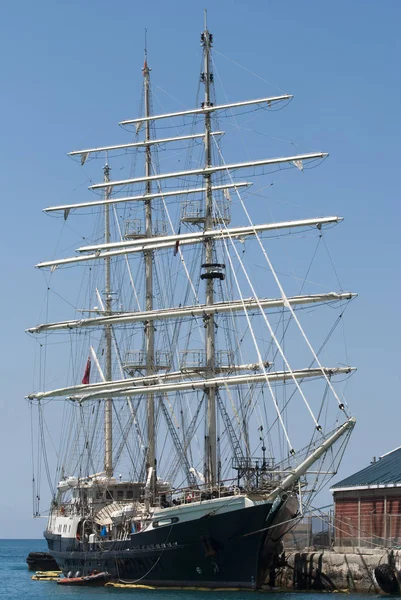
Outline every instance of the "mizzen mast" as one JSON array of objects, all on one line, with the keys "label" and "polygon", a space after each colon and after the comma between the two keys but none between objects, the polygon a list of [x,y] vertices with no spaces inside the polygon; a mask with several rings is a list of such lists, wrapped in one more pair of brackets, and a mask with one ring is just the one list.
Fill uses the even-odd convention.
[{"label": "mizzen mast", "polygon": [[[217,484],[217,447],[216,424],[216,387],[211,387],[206,390],[207,398],[207,429],[205,437],[205,480],[211,487]],[[205,24],[204,32],[200,35],[204,53],[204,71],[201,76],[205,86],[205,90],[203,107],[211,107],[210,87],[213,77],[210,67],[210,54],[213,38],[207,28],[206,15],[205,9]],[[213,314],[209,314],[206,323],[206,378],[213,378],[215,374],[215,323]],[[209,238],[205,242],[205,262],[204,267],[209,273],[209,277],[205,277],[206,281],[206,305],[211,306],[214,302],[214,279],[209,269],[214,262],[213,255],[214,246],[213,239]],[[213,226],[213,196],[211,174],[205,174],[205,216],[204,231],[211,230]],[[210,112],[206,112],[204,117],[205,121],[205,137],[204,141],[205,153],[205,168],[212,167],[211,130],[211,117]]]},{"label": "mizzen mast", "polygon": [[[146,462],[146,470],[148,474],[151,473],[150,478],[150,499],[152,504],[155,497],[156,468],[155,451],[155,425],[154,394],[150,392],[147,396],[147,442],[148,444]],[[144,252],[145,274],[145,302],[146,310],[153,310],[153,250],[147,250]],[[154,325],[152,321],[147,321],[145,325],[146,365],[146,374],[149,376],[155,373]],[[144,105],[145,117],[150,117],[150,69],[147,63],[146,30],[145,32],[145,57],[143,70],[144,84]],[[152,175],[152,164],[151,145],[149,144],[151,137],[151,120],[145,121],[145,141],[147,144],[145,148],[145,175],[148,178]],[[150,239],[153,235],[152,228],[152,212],[151,199],[146,199],[144,203],[145,213],[145,236]],[[152,181],[148,179],[146,181],[145,193],[150,196],[152,193]]]}]

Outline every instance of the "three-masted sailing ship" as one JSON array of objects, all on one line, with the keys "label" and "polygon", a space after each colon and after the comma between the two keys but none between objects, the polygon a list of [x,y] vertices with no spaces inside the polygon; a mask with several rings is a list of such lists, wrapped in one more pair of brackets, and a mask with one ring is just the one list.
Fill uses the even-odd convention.
[{"label": "three-masted sailing ship", "polygon": [[[251,110],[270,111],[293,98],[287,94],[221,104],[214,99],[213,38],[206,25],[201,35],[203,57],[200,81],[205,93],[199,107],[174,113],[154,114],[146,50],[143,71],[143,116],[120,123],[126,130],[133,127],[134,141],[70,152],[85,166],[94,158],[103,159],[103,181],[89,186],[98,196],[84,202],[48,207],[45,212],[60,217],[64,224],[82,216],[85,227],[95,222],[76,255],[39,263],[37,267],[48,272],[48,290],[62,273],[68,273],[68,291],[78,282],[67,266],[83,273],[79,303],[74,305],[75,317],[65,321],[48,321],[27,331],[42,338],[41,349],[55,336],[68,344],[70,355],[70,386],[31,393],[28,400],[43,414],[49,400],[64,400],[62,438],[56,464],[56,480],[45,535],[47,546],[66,576],[105,570],[118,580],[163,586],[192,586],[256,588],[262,585],[281,548],[281,540],[325,478],[334,473],[355,422],[334,383],[354,370],[348,366],[326,366],[304,331],[302,311],[345,306],[356,294],[343,291],[293,294],[285,291],[271,258],[271,241],[289,235],[318,236],[343,219],[336,216],[254,224],[244,201],[251,182],[237,179],[243,169],[260,177],[271,167],[304,167],[326,158],[319,152],[225,164],[222,152],[222,132],[217,125],[219,117]],[[184,169],[167,172],[160,168],[160,148],[185,147],[190,154]],[[111,178],[121,156],[130,160],[131,177],[125,179]],[[156,126],[165,122],[178,124],[174,135],[157,135]],[[257,253],[264,266],[263,278],[250,271]],[[234,216],[246,224],[230,225]],[[296,351],[288,350],[292,340]]]}]

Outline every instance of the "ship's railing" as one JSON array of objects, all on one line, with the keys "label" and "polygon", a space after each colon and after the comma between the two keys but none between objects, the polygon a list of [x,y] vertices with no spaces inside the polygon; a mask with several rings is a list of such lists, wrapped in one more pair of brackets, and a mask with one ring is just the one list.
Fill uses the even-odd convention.
[{"label": "ship's railing", "polygon": [[[187,486],[180,488],[168,489],[160,490],[156,498],[156,505],[162,508],[200,502],[212,499],[228,497],[240,495],[249,491],[268,491],[268,489],[277,485],[278,481],[274,480],[267,483],[260,479],[259,486],[254,484],[249,484],[245,487],[238,485],[238,478],[231,478],[222,481],[217,485],[211,488],[209,484],[201,484],[196,487],[191,487]],[[122,500],[110,499],[103,498],[101,499],[91,499],[89,504],[85,504],[86,508],[90,507],[92,513],[96,513],[100,510],[105,509],[112,504],[113,506],[113,512],[117,510],[117,505],[122,509],[133,504],[133,500],[126,499]],[[70,502],[64,502],[53,506],[51,510],[51,516],[55,517],[60,516],[70,516],[79,514],[83,506],[81,502],[75,500]],[[140,500],[144,502],[144,493]]]},{"label": "ship's railing", "polygon": [[180,365],[181,369],[204,369],[206,364],[206,354],[204,350],[200,349],[188,349],[190,350],[180,351]]},{"label": "ship's railing", "polygon": [[[194,369],[198,370],[202,369],[206,369],[206,353],[204,349],[188,349],[180,352],[180,365],[181,369]],[[216,367],[233,367],[234,363],[234,352],[227,350],[218,350],[216,353]]]},{"label": "ship's railing", "polygon": [[[181,205],[181,221],[194,224],[203,223],[206,221],[206,211],[204,199],[196,199],[194,200],[184,200]],[[227,224],[230,223],[231,217],[231,201],[226,198],[219,198],[214,200],[215,209],[213,219],[214,224],[223,223]]]},{"label": "ship's railing", "polygon": [[[144,219],[140,218],[133,219],[127,219],[124,223],[124,239],[134,239],[141,238],[146,236],[146,229]],[[155,236],[164,236],[168,234],[167,222],[162,220],[155,220],[153,223],[152,234]]]},{"label": "ship's railing", "polygon": [[218,350],[216,353],[216,366],[219,367],[233,367],[235,363],[234,360],[234,352],[233,352],[229,350]]},{"label": "ship's railing", "polygon": [[176,506],[184,504],[189,504],[195,502],[199,502],[216,498],[222,498],[230,496],[240,495],[246,491],[242,486],[237,486],[237,479],[232,478],[222,481],[212,489],[209,484],[201,484],[195,488],[191,487],[176,488],[167,493],[158,494],[157,503],[161,508],[166,508],[172,506]]},{"label": "ship's railing", "polygon": [[91,511],[95,512],[100,509],[106,508],[112,504],[115,510],[136,504],[139,502],[138,498],[132,499],[124,499],[122,500],[104,497],[100,499],[91,499],[89,503],[80,501],[62,502],[53,505],[50,510],[51,516],[68,516],[77,515],[82,507],[83,506],[90,507]]},{"label": "ship's railing", "polygon": [[[146,368],[147,358],[147,353],[143,350],[135,349],[126,351],[124,358],[123,365],[124,370],[128,372],[141,371]],[[168,351],[162,351],[160,350],[155,353],[155,361],[154,368],[157,370],[165,370],[170,368],[172,363],[172,353]]]},{"label": "ship's railing", "polygon": [[[168,491],[164,490],[157,495],[156,504],[162,508],[164,507],[185,504],[230,496],[239,495],[244,491],[243,488],[237,486],[235,480],[231,479],[221,483],[221,484],[211,491],[209,486],[205,484],[195,488],[185,487]],[[65,502],[58,505],[54,505],[51,510],[52,517],[78,515],[81,507],[80,502]],[[113,506],[113,511],[117,511],[117,504],[121,509],[132,504],[133,500],[123,500],[123,501],[99,499],[90,502],[91,511],[96,513],[104,508],[106,509],[111,503]]]},{"label": "ship's railing", "polygon": [[52,505],[50,511],[51,517],[58,516],[70,516],[76,514],[77,506],[76,502],[60,502],[62,503]]},{"label": "ship's railing", "polygon": [[275,466],[274,458],[268,457],[232,457],[232,468],[239,471],[273,471]]}]

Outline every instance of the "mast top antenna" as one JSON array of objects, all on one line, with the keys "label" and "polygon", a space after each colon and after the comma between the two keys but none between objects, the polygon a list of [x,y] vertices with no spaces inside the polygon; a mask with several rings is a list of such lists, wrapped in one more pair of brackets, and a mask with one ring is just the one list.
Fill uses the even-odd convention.
[{"label": "mast top antenna", "polygon": [[143,72],[144,76],[149,74],[150,70],[147,63],[147,30],[145,27],[144,34],[144,63]]},{"label": "mast top antenna", "polygon": [[206,32],[207,28],[207,10],[205,7],[204,12],[204,29]]}]

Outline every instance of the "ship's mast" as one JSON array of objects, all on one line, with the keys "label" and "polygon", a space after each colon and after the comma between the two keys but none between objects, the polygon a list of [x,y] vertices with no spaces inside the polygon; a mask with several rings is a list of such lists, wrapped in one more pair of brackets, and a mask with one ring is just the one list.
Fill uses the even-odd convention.
[{"label": "ship's mast", "polygon": [[[216,388],[209,388],[207,392],[207,430],[205,438],[205,475],[206,481],[211,487],[216,484],[217,471],[216,406]],[[212,42],[212,36],[207,28],[206,15],[206,9],[204,31],[201,37],[204,53],[204,70],[202,77],[205,87],[204,101],[203,106],[208,108],[211,104],[210,93],[210,85],[212,78],[210,66],[210,53]],[[207,369],[206,376],[210,378],[214,377],[215,369],[215,322],[211,313],[206,321],[206,365]],[[213,226],[213,200],[211,174],[207,174],[205,178],[205,230],[211,230]],[[212,163],[211,132],[211,117],[210,112],[205,112],[205,167],[210,167]],[[206,305],[211,306],[214,302],[214,278],[206,278]],[[213,239],[208,239],[205,243],[205,265],[213,265]]]},{"label": "ship's mast", "polygon": [[[151,503],[154,501],[155,495],[156,470],[155,451],[155,427],[154,404],[154,394],[150,393],[147,396],[147,435],[148,445],[146,465],[147,469],[153,468],[153,472],[150,485]],[[145,270],[145,300],[146,310],[153,310],[153,251],[149,250],[144,252]],[[154,356],[154,325],[152,321],[145,323],[146,363],[146,371],[147,375],[151,375],[155,373]],[[145,58],[143,70],[144,82],[144,103],[145,117],[150,117],[150,70],[147,64],[147,60],[146,37],[145,40]],[[151,199],[145,200],[145,233],[146,237],[152,237],[152,214]],[[145,173],[146,177],[152,176],[152,165],[151,146],[149,143],[145,148],[146,157],[145,162]],[[151,140],[150,122],[148,119],[145,123],[145,141],[147,142]],[[150,180],[146,180],[146,194],[150,195],[152,191],[152,184]]]},{"label": "ship's mast", "polygon": [[[112,416],[113,400],[110,398],[105,400],[104,417],[104,469],[107,477],[112,477],[113,473],[112,440]],[[112,334],[111,325],[105,325],[105,339],[106,343],[105,356],[105,381],[112,381]],[[110,263],[112,258],[106,256],[105,261],[105,314],[110,315],[112,311]],[[105,243],[110,243],[110,205],[105,203]],[[110,182],[110,169],[107,162],[104,167],[104,182]],[[105,199],[108,200],[110,196],[110,187],[105,187]]]},{"label": "ship's mast", "polygon": [[[90,185],[90,190],[104,190],[104,197],[95,201],[49,207],[45,211],[64,211],[65,220],[70,210],[104,205],[104,243],[83,246],[77,249],[78,255],[39,263],[38,268],[54,267],[89,261],[104,261],[105,275],[104,302],[99,298],[102,308],[101,316],[88,314],[88,318],[42,324],[28,330],[30,334],[102,326],[105,338],[105,356],[104,375],[96,359],[101,381],[90,384],[86,375],[81,384],[29,394],[28,400],[62,397],[80,403],[97,399],[104,400],[104,470],[108,478],[113,476],[112,412],[114,403],[120,398],[146,398],[147,447],[143,464],[147,471],[144,493],[145,511],[156,504],[157,483],[155,425],[155,400],[174,394],[189,393],[196,399],[198,392],[206,395],[198,405],[187,432],[186,443],[182,444],[171,417],[164,403],[160,404],[177,453],[177,466],[180,460],[190,486],[196,487],[195,477],[187,457],[198,426],[197,419],[202,406],[206,403],[206,417],[204,459],[204,476],[210,491],[220,483],[220,445],[217,436],[217,403],[222,423],[231,439],[235,462],[242,470],[241,463],[252,473],[259,469],[258,464],[246,466],[234,426],[218,392],[219,388],[264,386],[270,393],[277,416],[278,440],[284,440],[288,445],[286,462],[289,466],[288,472],[267,499],[272,501],[296,483],[343,435],[348,435],[355,421],[350,417],[330,435],[324,434],[300,385],[306,379],[324,378],[339,407],[346,414],[344,405],[331,384],[332,376],[352,373],[353,367],[328,367],[322,366],[295,313],[296,306],[353,299],[349,292],[301,295],[287,297],[258,234],[263,232],[315,227],[341,222],[342,217],[334,216],[270,223],[253,224],[247,212],[249,226],[219,227],[213,204],[213,193],[218,190],[249,186],[248,182],[216,183],[215,174],[241,169],[286,164],[302,169],[304,161],[324,159],[327,153],[310,153],[227,164],[217,160],[212,165],[212,137],[223,133],[211,130],[211,113],[243,106],[262,106],[291,99],[289,94],[219,105],[212,105],[211,91],[213,80],[211,50],[213,39],[207,27],[205,10],[205,21],[201,39],[203,50],[203,72],[200,77],[206,88],[201,108],[157,115],[151,114],[150,77],[145,42],[145,59],[142,71],[144,80],[144,116],[120,122],[145,127],[144,141],[72,151],[71,155],[80,155],[82,166],[89,155],[135,147],[145,147],[145,174],[134,178],[110,181],[110,169],[106,158],[103,182]],[[161,309],[153,303],[153,258],[158,250],[181,246],[201,244],[205,246],[205,260],[201,277],[205,282],[205,304],[183,305]],[[197,367],[166,372],[161,378],[156,376],[160,367],[155,350],[155,322],[168,319],[181,320],[203,319],[206,333],[205,347],[206,371]],[[140,252],[144,255],[145,305],[141,311],[112,311],[111,262],[113,256],[125,256]],[[152,222],[152,199],[204,193],[204,210],[192,223],[203,223],[203,229],[154,237]],[[289,381],[294,384],[312,419],[314,427],[309,456],[297,455],[292,469],[288,457],[295,454],[274,388],[276,383]],[[241,332],[241,342],[247,343],[245,335],[252,337],[257,363],[223,365],[217,358],[215,343],[217,314],[239,312],[246,317],[248,325]],[[143,323],[146,359],[138,362],[147,375],[112,380],[112,358],[113,326]],[[204,136],[204,165],[178,172],[153,173],[151,147],[155,145],[198,138]],[[313,356],[316,367],[293,370],[284,353],[284,348],[268,316],[268,310],[287,309]],[[255,236],[271,273],[280,291],[279,298],[259,298],[233,242],[248,236]],[[145,238],[111,241],[110,224],[112,203],[144,202]],[[216,263],[214,240],[229,240],[239,268],[239,280],[230,253],[226,252],[240,298],[221,301],[214,295],[214,279],[224,280],[224,265]],[[151,135],[151,123],[159,119],[201,114],[204,118],[204,132],[158,139]],[[270,370],[271,363],[264,361],[250,318],[255,313],[258,323],[263,319],[270,335],[273,352],[281,355],[285,366],[282,371]],[[204,184],[186,189],[175,189],[161,193],[152,181],[173,180],[185,177],[187,182],[200,175],[204,177]],[[112,190],[146,183],[140,196],[115,197]],[[140,452],[145,447],[130,399],[131,416],[137,429]],[[253,297],[244,298],[241,289],[241,278],[247,281]],[[244,429],[247,459],[253,450],[249,447],[248,432]],[[323,442],[316,448],[316,431],[323,435]],[[193,290],[191,275],[182,259],[186,274]],[[179,468],[173,465],[170,472],[177,474]],[[248,476],[239,474],[247,486]],[[131,365],[120,365],[131,373]],[[60,494],[65,484],[60,481]],[[263,444],[263,465],[266,450]],[[192,332],[188,329],[188,342]]]}]

